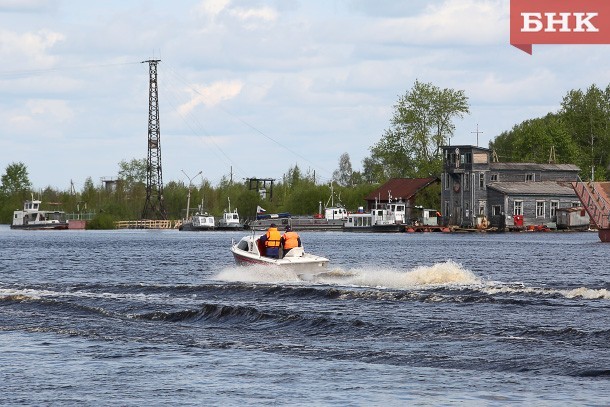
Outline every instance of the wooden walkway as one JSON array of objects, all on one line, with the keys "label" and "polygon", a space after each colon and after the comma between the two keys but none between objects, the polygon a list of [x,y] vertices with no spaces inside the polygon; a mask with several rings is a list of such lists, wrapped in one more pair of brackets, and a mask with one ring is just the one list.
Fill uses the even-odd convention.
[{"label": "wooden walkway", "polygon": [[166,220],[149,220],[143,219],[145,220],[119,221],[115,221],[115,229],[171,229],[175,228],[178,221]]}]

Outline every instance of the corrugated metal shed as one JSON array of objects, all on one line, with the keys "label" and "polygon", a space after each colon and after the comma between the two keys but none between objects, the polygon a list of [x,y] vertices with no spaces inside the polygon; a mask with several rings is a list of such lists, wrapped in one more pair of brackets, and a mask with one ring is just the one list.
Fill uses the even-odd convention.
[{"label": "corrugated metal shed", "polygon": [[505,163],[491,162],[490,165],[490,170],[495,171],[507,170],[522,171],[570,171],[579,172],[580,168],[575,165],[571,164],[549,164],[527,163]]},{"label": "corrugated metal shed", "polygon": [[495,190],[508,195],[541,195],[564,196],[576,196],[574,190],[569,182],[541,181],[537,182],[504,182],[488,183],[487,188]]},{"label": "corrugated metal shed", "polygon": [[387,202],[389,199],[389,190],[393,200],[400,198],[406,201],[411,199],[422,189],[436,182],[441,182],[435,177],[431,177],[427,178],[395,178],[391,179],[369,194],[365,199],[367,201],[374,201],[379,198],[381,202]]}]

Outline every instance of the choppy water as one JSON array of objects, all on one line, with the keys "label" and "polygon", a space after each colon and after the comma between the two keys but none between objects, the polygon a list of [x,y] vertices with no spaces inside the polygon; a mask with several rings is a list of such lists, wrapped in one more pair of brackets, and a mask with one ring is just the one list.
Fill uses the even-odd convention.
[{"label": "choppy water", "polygon": [[0,405],[312,405],[610,405],[610,245],[600,243],[595,233],[451,234],[364,234],[308,232],[301,235],[307,250],[331,258],[331,275],[312,281],[302,281],[289,272],[236,267],[228,249],[232,238],[240,238],[243,232],[115,231],[12,231],[2,225],[0,237]]}]

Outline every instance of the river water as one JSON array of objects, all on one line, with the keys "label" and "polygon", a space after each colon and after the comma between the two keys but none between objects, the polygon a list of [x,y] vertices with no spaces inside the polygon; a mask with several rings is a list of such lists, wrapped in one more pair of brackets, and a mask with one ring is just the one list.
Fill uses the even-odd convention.
[{"label": "river water", "polygon": [[307,405],[610,405],[610,244],[600,243],[595,233],[420,234],[356,234],[336,232],[301,232],[306,250],[330,258],[330,275],[307,282],[288,272],[235,266],[229,250],[232,238],[237,240],[246,232],[110,231],[14,231],[0,225],[0,405]]}]

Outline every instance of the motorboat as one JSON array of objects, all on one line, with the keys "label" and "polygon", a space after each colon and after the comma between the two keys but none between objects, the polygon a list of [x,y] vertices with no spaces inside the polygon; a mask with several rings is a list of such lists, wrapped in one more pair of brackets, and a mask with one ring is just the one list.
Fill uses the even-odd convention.
[{"label": "motorboat", "polygon": [[32,199],[24,202],[23,210],[14,210],[12,222],[10,228],[15,229],[44,230],[56,230],[67,229],[69,228],[69,224],[66,218],[65,212],[61,211],[41,210],[41,201]]},{"label": "motorboat", "polygon": [[283,268],[288,268],[300,271],[306,271],[310,274],[326,273],[329,259],[324,257],[305,252],[303,247],[296,247],[290,250],[280,258],[272,258],[263,255],[264,251],[264,243],[260,241],[260,236],[256,236],[253,234],[243,237],[239,242],[232,241],[231,251],[238,265],[260,265],[277,266]]}]

